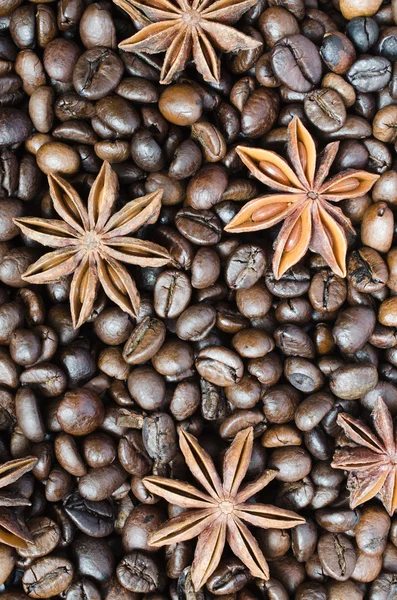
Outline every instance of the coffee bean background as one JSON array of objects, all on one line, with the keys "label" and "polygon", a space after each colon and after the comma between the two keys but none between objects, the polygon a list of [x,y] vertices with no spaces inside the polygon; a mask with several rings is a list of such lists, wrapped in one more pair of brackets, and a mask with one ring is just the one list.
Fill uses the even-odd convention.
[{"label": "coffee bean background", "polygon": [[[0,595],[5,600],[58,597],[67,600],[273,600],[392,600],[397,595],[397,517],[389,515],[377,499],[350,510],[345,472],[330,467],[335,447],[348,443],[336,419],[342,411],[367,421],[379,394],[397,417],[397,157],[397,3],[372,0],[259,0],[234,27],[263,43],[258,49],[222,55],[220,84],[206,84],[190,62],[178,79],[167,87],[159,84],[162,56],[120,51],[117,44],[137,31],[137,24],[109,0],[0,0],[0,463],[33,454],[38,460],[34,469],[11,486],[31,504],[13,509],[24,515],[33,542],[18,550],[0,542]],[[59,172],[86,198],[104,159],[111,163],[120,181],[119,209],[129,200],[163,188],[163,205],[158,222],[140,233],[169,250],[173,262],[162,268],[129,267],[141,295],[140,314],[135,321],[99,291],[90,321],[75,331],[69,309],[70,277],[42,287],[27,285],[21,275],[45,250],[20,232],[12,220],[23,215],[56,218],[45,175]],[[330,141],[341,142],[332,170],[361,169],[381,175],[369,195],[339,203],[358,234],[349,240],[346,280],[335,276],[320,256],[312,253],[276,281],[271,269],[273,244],[280,228],[232,237],[223,230],[245,202],[271,191],[249,176],[235,150],[238,144],[264,147],[285,155],[288,123],[297,115],[310,130],[320,151]],[[298,512],[307,522],[291,530],[252,528],[270,567],[270,581],[256,580],[227,548],[218,567],[201,591],[194,592],[190,574],[195,542],[187,541],[159,550],[149,544],[149,535],[181,510],[154,497],[141,481],[150,474],[186,480],[191,478],[177,441],[181,427],[195,434],[220,468],[223,453],[236,434],[251,425],[256,438],[247,480],[253,480],[267,468],[278,469],[277,478],[257,497],[260,501]]]}]

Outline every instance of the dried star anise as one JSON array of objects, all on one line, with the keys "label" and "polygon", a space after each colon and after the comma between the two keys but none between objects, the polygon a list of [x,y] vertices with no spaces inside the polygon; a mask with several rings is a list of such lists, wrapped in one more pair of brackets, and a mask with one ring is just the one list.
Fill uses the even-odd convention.
[{"label": "dried star anise", "polygon": [[114,0],[115,3],[128,13],[131,18],[143,28],[134,35],[120,43],[119,47],[123,50],[139,53],[155,54],[165,52],[165,56],[161,73],[160,83],[169,84],[183,69],[192,54],[196,67],[206,81],[216,83],[220,81],[220,61],[215,51],[214,47],[224,52],[229,52],[259,47],[261,43],[231,27],[258,0],[147,0],[143,2],[135,0]]},{"label": "dried star anise", "polygon": [[179,436],[180,447],[190,471],[207,492],[200,491],[188,483],[156,476],[148,476],[142,481],[149,491],[180,507],[190,509],[171,519],[149,538],[149,543],[157,548],[198,537],[191,573],[194,587],[196,591],[202,587],[216,568],[221,558],[226,539],[235,555],[247,566],[253,576],[263,579],[269,579],[268,566],[256,540],[243,521],[257,527],[287,529],[301,524],[306,521],[296,513],[269,505],[257,503],[250,503],[246,501],[267,485],[278,473],[274,470],[265,470],[257,480],[241,485],[250,463],[253,446],[253,428],[248,428],[238,433],[225,454],[223,462],[223,484],[209,455],[198,443],[196,438],[182,429]]},{"label": "dried star anise", "polygon": [[139,310],[140,297],[133,279],[121,262],[135,265],[156,267],[166,265],[172,259],[166,249],[154,243],[128,236],[143,226],[156,222],[161,208],[162,190],[132,200],[113,215],[118,190],[118,180],[109,163],[105,161],[90,191],[87,208],[73,187],[65,180],[57,175],[48,175],[50,192],[54,208],[62,220],[29,217],[13,219],[27,237],[58,250],[45,255],[28,268],[22,278],[33,285],[50,283],[73,273],[70,295],[71,313],[74,327],[78,328],[89,318],[92,312],[98,288],[100,283],[109,298],[130,315],[136,316]]},{"label": "dried star anise", "polygon": [[323,257],[334,272],[341,277],[346,277],[346,268],[345,261],[348,243],[345,232],[355,233],[350,221],[339,208],[330,203],[361,196],[369,191],[379,176],[360,170],[346,170],[326,180],[339,147],[339,142],[334,142],[327,145],[317,161],[317,155],[314,139],[296,116],[290,123],[288,129],[288,157],[291,165],[276,153],[263,149],[239,146],[237,151],[242,161],[258,180],[281,193],[258,197],[247,203],[224,229],[230,233],[251,232],[266,229],[284,220],[282,227],[276,240],[273,261],[273,272],[277,279],[304,256],[309,248]]},{"label": "dried star anise", "polygon": [[28,542],[34,542],[20,514],[11,508],[26,506],[31,506],[29,500],[19,494],[12,486],[17,480],[34,467],[38,460],[36,457],[30,456],[13,460],[0,464],[0,542],[13,547],[20,548],[26,548]]},{"label": "dried star anise", "polygon": [[379,437],[376,437],[365,423],[344,413],[338,415],[337,422],[342,428],[347,437],[358,446],[336,449],[331,467],[349,471],[347,486],[350,491],[350,507],[354,508],[378,495],[390,516],[392,516],[397,506],[397,447],[396,443],[397,429],[393,427],[393,421],[390,413],[383,399],[379,396],[375,402],[374,409],[371,415],[374,428]]}]

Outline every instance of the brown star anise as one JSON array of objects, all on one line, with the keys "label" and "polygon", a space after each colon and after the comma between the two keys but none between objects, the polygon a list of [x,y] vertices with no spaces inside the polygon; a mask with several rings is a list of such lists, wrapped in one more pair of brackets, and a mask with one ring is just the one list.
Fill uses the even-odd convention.
[{"label": "brown star anise", "polygon": [[256,4],[257,0],[147,0],[143,1],[131,0],[114,0],[115,3],[128,13],[131,18],[144,28],[118,45],[121,49],[137,53],[155,54],[165,52],[165,56],[161,73],[160,83],[169,84],[183,69],[192,54],[196,67],[206,81],[216,83],[220,81],[220,61],[215,51],[214,47],[225,53],[245,49],[254,49],[262,44],[229,25],[237,22],[250,7]]},{"label": "brown star anise", "polygon": [[31,456],[13,460],[0,464],[0,542],[13,547],[20,548],[26,548],[28,542],[34,542],[20,514],[11,508],[23,506],[31,506],[29,500],[18,494],[18,491],[7,487],[14,483],[21,477],[32,469],[36,465],[38,458]]},{"label": "brown star anise", "polygon": [[177,506],[190,509],[171,519],[149,538],[149,543],[157,548],[198,537],[191,573],[193,585],[196,591],[201,588],[216,568],[220,560],[226,539],[235,555],[247,566],[253,576],[265,579],[269,578],[268,566],[256,540],[243,521],[260,528],[274,528],[287,529],[301,524],[306,521],[294,512],[259,503],[248,503],[247,500],[267,485],[278,473],[274,470],[265,470],[258,479],[241,486],[251,460],[253,445],[253,428],[248,428],[238,433],[225,454],[223,462],[223,484],[209,455],[199,444],[196,438],[182,429],[179,435],[180,447],[190,471],[207,492],[200,491],[188,483],[156,476],[145,477],[143,481],[148,490]]},{"label": "brown star anise", "polygon": [[25,235],[44,245],[58,249],[45,255],[28,268],[22,278],[32,284],[47,284],[73,273],[70,294],[70,305],[74,328],[81,326],[91,315],[100,283],[107,296],[123,310],[135,317],[139,311],[140,297],[133,279],[121,262],[145,267],[163,266],[171,260],[168,250],[157,244],[128,236],[143,226],[157,221],[161,206],[162,190],[132,200],[112,216],[117,198],[118,180],[109,163],[105,161],[90,191],[87,208],[73,187],[58,175],[48,175],[48,181],[54,208],[62,220],[47,219],[31,217],[13,219]]},{"label": "brown star anise", "polygon": [[342,428],[347,437],[355,443],[355,447],[336,449],[331,467],[349,471],[347,486],[350,491],[350,507],[354,508],[378,495],[391,517],[397,507],[397,429],[393,427],[393,421],[390,413],[383,399],[379,396],[375,402],[374,409],[371,415],[374,428],[379,437],[374,435],[369,427],[363,422],[343,413],[338,415],[337,422]]},{"label": "brown star anise", "polygon": [[247,203],[224,229],[231,233],[251,232],[266,229],[284,220],[283,225],[276,240],[273,261],[273,272],[277,279],[304,256],[308,249],[321,254],[333,271],[342,278],[346,276],[345,259],[348,245],[345,231],[355,233],[349,220],[340,209],[330,203],[361,196],[369,191],[379,176],[360,170],[346,170],[326,180],[339,147],[339,142],[334,142],[327,145],[317,161],[317,154],[314,140],[297,116],[290,123],[288,129],[288,157],[291,165],[276,153],[263,149],[239,146],[237,151],[242,161],[257,179],[280,193],[258,197]]}]

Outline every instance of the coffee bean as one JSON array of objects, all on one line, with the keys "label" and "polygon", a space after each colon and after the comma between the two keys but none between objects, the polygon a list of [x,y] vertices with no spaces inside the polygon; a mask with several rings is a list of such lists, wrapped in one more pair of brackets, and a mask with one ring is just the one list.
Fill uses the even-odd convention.
[{"label": "coffee bean", "polygon": [[293,90],[299,92],[308,92],[320,81],[321,75],[321,60],[317,49],[311,41],[299,34],[290,35],[285,37],[276,44],[272,51],[272,55],[271,59],[274,72],[282,82]]},{"label": "coffee bean", "polygon": [[238,355],[226,348],[210,346],[199,352],[195,363],[199,374],[211,383],[224,387],[238,383],[242,378],[244,369],[242,362]]},{"label": "coffee bean", "polygon": [[326,533],[319,539],[318,546],[319,557],[324,571],[338,581],[344,581],[348,579],[353,572],[356,562],[356,555],[352,544],[345,534],[336,534]]},{"label": "coffee bean", "polygon": [[23,589],[31,598],[47,598],[59,594],[65,590],[71,582],[73,578],[73,565],[68,559],[53,557],[45,557],[37,561],[29,568],[25,572],[22,579]]},{"label": "coffee bean", "polygon": [[329,132],[337,131],[343,126],[346,121],[346,111],[345,106],[341,97],[337,92],[331,89],[323,88],[323,89],[314,91],[307,95],[304,101],[304,107],[306,115],[313,125],[322,131]]},{"label": "coffee bean", "polygon": [[330,387],[332,392],[337,396],[345,400],[352,400],[361,398],[366,393],[376,386],[378,379],[377,369],[373,365],[365,364],[352,364],[342,366],[332,373],[330,380]]},{"label": "coffee bean", "polygon": [[79,95],[90,100],[97,100],[105,96],[116,88],[120,82],[124,68],[122,61],[113,51],[108,48],[102,47],[94,47],[86,51],[78,58],[73,71],[73,84],[76,90]]},{"label": "coffee bean", "polygon": [[391,64],[386,58],[380,57],[370,57],[359,58],[356,62],[355,61],[347,73],[348,80],[353,86],[357,90],[361,92],[373,92],[379,90],[389,83],[391,76]]}]

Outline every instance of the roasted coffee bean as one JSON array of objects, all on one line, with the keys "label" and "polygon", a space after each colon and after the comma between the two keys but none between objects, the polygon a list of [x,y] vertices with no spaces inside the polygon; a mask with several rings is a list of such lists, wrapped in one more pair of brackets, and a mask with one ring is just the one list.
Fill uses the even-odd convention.
[{"label": "roasted coffee bean", "polygon": [[376,321],[375,313],[369,307],[361,306],[356,306],[340,312],[337,319],[332,332],[335,342],[342,352],[349,354],[353,354],[362,348],[372,335]]},{"label": "roasted coffee bean", "polygon": [[222,229],[220,221],[211,211],[197,210],[193,208],[187,208],[179,210],[175,218],[175,223],[180,233],[190,241],[195,244],[204,246],[216,244],[220,241]]},{"label": "roasted coffee bean", "polygon": [[154,290],[154,304],[156,312],[161,318],[176,318],[183,312],[189,303],[191,294],[191,290],[189,278],[182,272],[174,270],[166,270],[157,278]]},{"label": "roasted coffee bean", "polygon": [[379,33],[379,28],[376,20],[370,17],[358,16],[347,23],[346,32],[358,50],[362,53],[367,53],[370,48],[376,43]]},{"label": "roasted coffee bean", "polygon": [[242,133],[247,136],[253,138],[257,138],[266,134],[275,124],[279,107],[279,103],[278,96],[271,90],[264,88],[255,90],[243,107],[241,117],[241,125]]},{"label": "roasted coffee bean", "polygon": [[199,94],[192,86],[183,83],[172,85],[166,88],[161,95],[159,101],[159,108],[163,116],[170,122],[176,125],[180,125],[184,126],[194,124],[201,116],[203,108],[202,100]]},{"label": "roasted coffee bean", "polygon": [[182,313],[179,317],[176,324],[176,334],[183,340],[187,340],[194,342],[204,339],[212,330],[216,321],[216,311],[212,306],[203,303],[191,306]]},{"label": "roasted coffee bean", "polygon": [[152,551],[155,549],[150,544],[148,540],[151,533],[157,531],[165,519],[165,516],[162,511],[157,505],[153,506],[149,505],[138,505],[132,509],[125,523],[123,530],[122,540],[124,551],[128,553],[134,550]]},{"label": "roasted coffee bean", "polygon": [[304,104],[305,113],[312,124],[322,131],[329,132],[338,131],[344,124],[346,120],[346,111],[345,106],[341,97],[337,92],[331,89],[324,88],[312,92],[305,97]]},{"label": "roasted coffee bean", "polygon": [[277,76],[285,85],[298,92],[308,92],[320,81],[321,75],[321,60],[317,48],[310,40],[299,34],[296,34],[285,37],[276,44],[272,51],[272,55],[271,59],[274,72]]},{"label": "roasted coffee bean", "polygon": [[175,457],[177,451],[176,440],[176,432],[174,423],[172,419],[168,414],[159,412],[150,417],[146,417],[143,424],[142,435],[144,445],[149,456],[158,463],[163,464],[167,463]]},{"label": "roasted coffee bean", "polygon": [[246,567],[245,568],[237,558],[232,558],[221,563],[207,581],[208,590],[212,593],[219,594],[232,594],[239,591],[248,583],[250,576]]},{"label": "roasted coffee bean", "polygon": [[122,586],[131,592],[146,593],[154,592],[158,589],[161,579],[159,568],[152,556],[140,551],[134,551],[125,555],[118,565],[116,571],[117,577]]},{"label": "roasted coffee bean", "polygon": [[246,289],[252,287],[260,278],[263,274],[266,268],[266,259],[264,253],[259,247],[248,245],[239,246],[239,247],[229,255],[225,268],[225,278],[229,287],[236,289]]},{"label": "roasted coffee bean", "polygon": [[381,256],[373,249],[368,247],[364,247],[360,249],[352,252],[348,259],[348,278],[351,283],[359,292],[370,293],[380,291],[385,285],[388,278],[388,272],[387,267]]},{"label": "roasted coffee bean", "polygon": [[114,526],[115,509],[111,500],[104,500],[95,502],[85,499],[76,491],[68,497],[64,505],[65,511],[70,518],[81,531],[92,537],[105,537],[112,533]]},{"label": "roasted coffee bean", "polygon": [[355,62],[353,64],[347,73],[348,80],[358,92],[372,92],[380,90],[389,83],[391,76],[391,64],[388,59],[381,57],[370,56],[360,58]]},{"label": "roasted coffee bean", "polygon": [[83,578],[79,580],[74,582],[69,586],[67,590],[66,595],[67,600],[80,600],[83,598],[87,598],[87,600],[100,600],[101,596],[99,591],[97,587],[87,578]]},{"label": "roasted coffee bean", "polygon": [[226,387],[238,383],[242,378],[244,370],[243,363],[237,354],[226,348],[214,346],[209,346],[199,352],[196,361],[196,367],[200,375],[209,382],[222,387]]},{"label": "roasted coffee bean", "polygon": [[89,472],[79,479],[78,488],[79,492],[84,499],[96,502],[105,500],[119,488],[125,480],[127,476],[126,472],[116,460],[112,464],[102,467],[95,468],[88,471]]},{"label": "roasted coffee bean", "polygon": [[73,565],[69,560],[63,558],[53,557],[46,557],[38,560],[29,568],[25,572],[22,579],[23,589],[31,598],[47,598],[59,594],[65,590],[72,581],[74,572]]},{"label": "roasted coffee bean", "polygon": [[330,387],[332,392],[337,396],[345,400],[352,400],[361,398],[366,393],[371,390],[376,386],[378,379],[377,369],[373,365],[362,363],[364,364],[354,364],[341,366],[332,373],[330,379]]},{"label": "roasted coffee bean", "polygon": [[66,393],[58,407],[57,413],[57,417],[61,426],[66,433],[79,436],[88,434],[95,430],[102,422],[104,417],[104,412],[103,405],[98,395],[84,388],[80,388],[71,392]]},{"label": "roasted coffee bean", "polygon": [[108,581],[114,572],[115,564],[115,558],[111,549],[107,541],[103,539],[93,538],[85,534],[81,533],[73,540],[72,551],[75,565],[80,575],[90,578],[97,582],[104,582]]},{"label": "roasted coffee bean", "polygon": [[116,88],[120,82],[124,68],[122,61],[113,51],[108,48],[102,47],[95,47],[86,51],[78,58],[73,71],[73,84],[79,95],[90,100],[97,100],[104,97]]},{"label": "roasted coffee bean", "polygon": [[347,536],[343,534],[336,534],[326,533],[321,536],[318,543],[318,551],[321,564],[326,574],[339,581],[345,581],[352,575],[356,562],[356,554],[353,545]]}]

